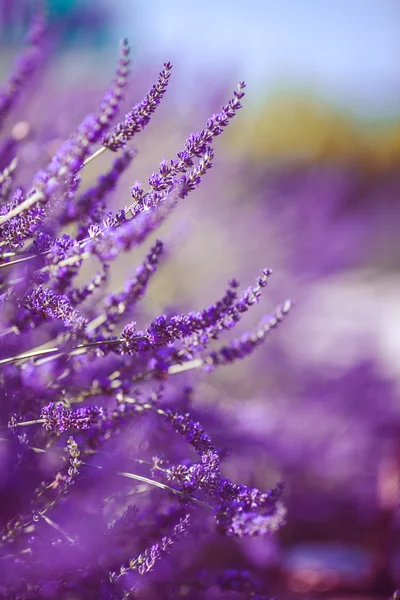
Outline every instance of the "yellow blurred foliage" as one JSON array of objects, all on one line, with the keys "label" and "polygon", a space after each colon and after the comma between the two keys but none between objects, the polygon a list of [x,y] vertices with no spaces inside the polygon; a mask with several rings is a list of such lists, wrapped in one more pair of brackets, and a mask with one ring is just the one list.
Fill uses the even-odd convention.
[{"label": "yellow blurred foliage", "polygon": [[258,110],[253,110],[249,119],[244,123],[238,125],[229,141],[255,161],[268,159],[307,163],[330,162],[349,164],[355,163],[372,170],[381,170],[390,169],[399,164],[400,158],[400,120],[391,124],[360,124],[338,111],[321,103],[303,97],[289,96],[280,96],[269,100],[267,104]]}]

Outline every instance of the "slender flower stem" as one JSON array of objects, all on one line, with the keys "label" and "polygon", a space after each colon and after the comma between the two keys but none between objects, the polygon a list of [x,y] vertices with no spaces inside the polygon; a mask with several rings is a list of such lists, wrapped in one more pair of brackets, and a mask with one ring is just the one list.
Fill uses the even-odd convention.
[{"label": "slender flower stem", "polygon": [[[2,263],[0,265],[0,269],[11,266],[31,260],[46,253],[41,253],[41,254],[25,256],[21,258],[13,260],[13,261]],[[3,257],[1,258],[4,258],[4,254]]]},{"label": "slender flower stem", "polygon": [[[0,227],[7,222],[18,215],[27,210],[39,202],[44,199],[43,192],[35,191],[32,195],[27,198],[20,204],[14,208],[4,215],[0,216]],[[100,155],[108,149],[105,147],[101,147],[84,161],[83,166],[85,166]],[[35,255],[31,257],[25,257],[22,259],[1,265],[0,264],[0,268],[4,266],[9,266],[35,257]]]},{"label": "slender flower stem", "polygon": [[[81,255],[71,257],[60,262],[57,266],[60,267],[72,265],[77,262],[82,261],[91,256],[91,252],[86,252]],[[41,255],[46,255],[50,251],[47,251],[40,254],[34,255],[27,257],[26,256],[6,263],[0,264],[0,268],[4,268],[10,266],[26,261]],[[123,210],[126,217],[130,214],[133,220],[137,215],[135,210],[139,204],[136,200]],[[19,213],[11,214],[14,211],[21,208],[20,212],[26,209],[22,207],[32,198],[29,198],[20,205],[8,213],[4,217],[0,217],[0,226],[7,221],[2,221],[3,218],[7,220]],[[108,149],[105,147],[101,147],[92,155],[88,158],[84,165],[98,156]],[[83,239],[79,243],[81,248],[84,248],[92,238],[88,237]],[[45,272],[50,269],[48,264],[37,272]],[[10,282],[10,286],[21,281],[21,279]],[[139,212],[146,212],[146,209],[143,209]],[[37,198],[34,203],[38,202]],[[31,206],[27,206],[28,209]]]},{"label": "slender flower stem", "polygon": [[101,325],[107,320],[107,315],[104,313],[99,315],[90,321],[85,329],[89,332],[94,330]]},{"label": "slender flower stem", "polygon": [[75,544],[75,540],[71,537],[56,523],[43,513],[39,513],[39,516],[49,525],[64,536],[70,543]]},{"label": "slender flower stem", "polygon": [[[84,260],[91,256],[91,252],[85,252],[80,255],[75,255],[65,259],[59,262],[56,266],[60,268],[67,266],[73,266],[74,264]],[[10,266],[19,262],[24,262],[25,260],[29,260],[29,258],[35,258],[40,255],[34,255],[31,257],[22,259],[0,265],[0,268]],[[47,265],[35,272],[36,273],[44,273],[50,270],[53,265]],[[8,285],[12,286],[22,282],[24,278],[20,278],[10,281]],[[49,253],[47,251],[43,253],[43,255]]]},{"label": "slender flower stem", "polygon": [[[186,371],[202,367],[206,362],[202,359],[194,359],[183,364],[174,364],[169,367],[168,371],[168,375],[174,375]],[[82,402],[86,399],[92,396],[98,395],[98,389],[88,389],[76,396],[69,398],[69,404],[78,404]],[[139,375],[132,378],[132,382],[136,383],[150,378],[156,373],[150,369],[149,371],[144,372]],[[117,379],[121,376],[121,371],[115,371],[108,377],[110,381]],[[124,396],[124,402],[133,403],[133,399]],[[157,409],[158,414],[162,414],[161,409]],[[55,385],[52,389],[58,389]],[[67,376],[68,372],[64,375]]]},{"label": "slender flower stem", "polygon": [[17,423],[16,426],[27,426],[37,424],[41,424],[45,423],[45,420],[43,419],[37,419],[35,420],[34,420],[22,422]]},{"label": "slender flower stem", "polygon": [[[105,345],[110,345],[123,343],[125,341],[119,338],[112,340],[105,340],[76,345],[67,351],[62,351],[59,347],[55,347],[41,350],[37,350],[24,353],[11,357],[0,360],[0,365],[8,364],[14,362],[21,360],[25,360],[42,356],[49,354],[58,353],[61,355],[67,354],[68,355],[76,353],[76,351],[84,350]],[[146,339],[144,336],[136,336],[135,340]]]},{"label": "slender flower stem", "polygon": [[[49,252],[43,252],[43,253],[32,255],[25,256],[18,259],[13,260],[13,261],[2,263],[0,265],[0,269],[3,268],[11,266],[37,258],[40,256],[47,254]],[[7,257],[3,254],[0,258],[5,258]]]},{"label": "slender flower stem", "polygon": [[46,349],[24,353],[11,357],[5,358],[0,360],[0,365],[7,364],[18,361],[19,360],[23,360],[33,358],[58,351],[59,351],[59,348],[49,348],[51,349]]},{"label": "slender flower stem", "polygon": [[83,162],[83,166],[85,166],[91,162],[106,151],[107,149],[107,148],[103,146],[101,147],[91,155]]},{"label": "slender flower stem", "polygon": [[167,485],[152,479],[135,474],[127,472],[116,472],[116,474],[125,477],[137,480],[170,492],[181,497],[190,499],[190,500],[199,505],[212,511],[213,507],[191,496],[187,496],[183,493]]},{"label": "slender flower stem", "polygon": [[0,335],[0,338],[5,336],[11,333],[13,333],[17,335],[19,334],[19,329],[14,326],[12,326],[2,332]]},{"label": "slender flower stem", "polygon": [[40,201],[44,199],[44,196],[42,192],[35,191],[32,195],[27,198],[20,204],[10,211],[4,215],[0,216],[0,226],[1,226],[16,216],[29,209],[33,206]]},{"label": "slender flower stem", "polygon": [[[206,503],[199,500],[193,496],[187,495],[180,491],[175,489],[168,485],[146,477],[129,472],[116,471],[115,474],[119,476],[136,480],[149,485],[169,492],[184,498],[208,510],[212,511],[213,507]],[[38,453],[48,453],[64,458],[63,455],[40,448],[34,447],[30,447],[31,450]],[[105,467],[104,466],[92,464],[82,461],[81,465],[87,467],[95,468],[101,470]],[[9,441],[5,438],[0,438],[0,441]],[[42,510],[41,516],[45,513]]]},{"label": "slender flower stem", "polygon": [[175,364],[171,365],[168,369],[168,374],[171,375],[187,371],[196,368],[198,368],[204,365],[204,360],[201,358],[197,358],[182,364]]},{"label": "slender flower stem", "polygon": [[8,166],[4,168],[0,175],[0,186],[6,179],[6,178],[13,174],[17,167],[19,158],[17,156],[12,159],[12,160]]}]

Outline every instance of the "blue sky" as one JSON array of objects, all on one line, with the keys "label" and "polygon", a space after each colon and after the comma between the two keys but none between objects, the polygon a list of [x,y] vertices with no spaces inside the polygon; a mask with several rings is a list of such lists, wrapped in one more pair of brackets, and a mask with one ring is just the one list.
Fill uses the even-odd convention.
[{"label": "blue sky", "polygon": [[151,58],[161,61],[168,59],[174,61],[180,76],[190,83],[199,68],[212,75],[221,73],[225,77],[241,76],[253,90],[273,90],[277,88],[307,89],[359,114],[378,116],[390,112],[400,111],[400,0],[250,0],[246,1],[226,0],[119,0],[113,3],[113,9],[119,8],[117,27],[120,35],[125,34],[132,40],[143,60]]}]

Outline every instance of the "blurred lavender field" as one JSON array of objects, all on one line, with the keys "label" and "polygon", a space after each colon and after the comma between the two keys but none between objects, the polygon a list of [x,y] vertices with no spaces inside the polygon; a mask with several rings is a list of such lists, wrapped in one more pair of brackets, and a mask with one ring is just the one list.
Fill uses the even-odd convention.
[{"label": "blurred lavender field", "polygon": [[[227,477],[264,489],[278,480],[286,481],[287,524],[275,537],[215,543],[197,559],[204,569],[232,562],[237,569],[253,569],[278,598],[386,597],[400,584],[399,489],[400,465],[400,246],[400,70],[398,66],[400,7],[396,0],[320,3],[304,0],[276,3],[269,2],[173,3],[121,0],[117,3],[48,0],[54,30],[48,42],[47,71],[34,83],[28,99],[21,100],[18,121],[9,123],[9,156],[21,145],[17,183],[29,179],[98,100],[106,86],[119,39],[128,35],[133,45],[133,74],[124,99],[126,110],[146,93],[165,60],[173,62],[174,70],[167,98],[137,146],[138,154],[120,182],[109,208],[114,211],[128,204],[132,185],[155,169],[164,156],[173,156],[191,131],[196,130],[225,103],[238,78],[246,80],[248,88],[243,110],[225,137],[217,141],[215,165],[198,191],[178,208],[173,218],[156,234],[166,243],[166,253],[141,313],[150,320],[161,311],[187,312],[211,303],[233,276],[243,283],[257,276],[260,265],[274,269],[273,283],[245,326],[256,326],[260,317],[289,295],[296,303],[295,311],[271,340],[250,358],[212,372],[181,374],[181,382],[193,386],[193,405],[228,456],[224,467]],[[16,48],[24,16],[5,2],[2,8],[3,40],[0,69],[5,73]],[[139,254],[121,257],[109,289],[122,284],[140,262]],[[113,156],[103,155],[84,172],[84,184],[89,185],[111,164]],[[192,597],[181,589],[173,597]]]}]

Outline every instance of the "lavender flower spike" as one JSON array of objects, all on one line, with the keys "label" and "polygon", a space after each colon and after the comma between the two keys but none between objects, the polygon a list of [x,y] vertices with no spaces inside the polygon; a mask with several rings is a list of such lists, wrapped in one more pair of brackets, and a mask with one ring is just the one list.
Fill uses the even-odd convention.
[{"label": "lavender flower spike", "polygon": [[232,340],[229,344],[209,353],[205,359],[205,363],[208,368],[215,366],[230,364],[251,354],[257,347],[263,343],[272,330],[276,328],[283,320],[292,308],[293,304],[292,300],[287,300],[285,303],[278,307],[273,315],[265,317],[256,332],[243,334],[240,338]]},{"label": "lavender flower spike", "polygon": [[[169,161],[165,159],[160,163],[158,171],[153,173],[147,180],[153,191],[146,194],[139,188],[135,187],[132,191],[132,196],[135,201],[129,210],[134,215],[142,210],[159,203],[163,197],[162,192],[174,184],[177,177],[189,171],[187,175],[182,177],[183,191],[182,197],[184,197],[199,184],[201,176],[211,167],[214,155],[211,143],[216,136],[220,135],[238,110],[242,107],[241,100],[244,96],[245,82],[239,82],[237,89],[233,93],[233,97],[227,104],[223,106],[220,112],[207,120],[205,128],[190,135],[186,141],[183,150],[178,152],[175,159]],[[200,159],[197,165],[193,167],[195,159]]]},{"label": "lavender flower spike", "polygon": [[117,294],[110,295],[106,300],[106,312],[101,319],[104,323],[105,329],[110,332],[114,329],[117,322],[121,319],[125,312],[133,307],[144,295],[150,279],[156,271],[161,256],[163,251],[163,244],[158,239],[146,257],[144,263],[138,267],[135,277],[130,281],[128,281],[123,291]]},{"label": "lavender flower spike", "polygon": [[149,123],[151,115],[155,111],[166,91],[169,79],[171,74],[172,64],[168,62],[164,64],[164,68],[160,73],[158,79],[144,99],[133,107],[131,111],[126,114],[124,120],[117,124],[111,132],[103,137],[102,145],[110,150],[115,151],[125,146],[128,141],[137,133],[142,130]]},{"label": "lavender flower spike", "polygon": [[58,319],[62,321],[66,328],[76,333],[86,326],[86,320],[79,315],[78,311],[71,306],[67,296],[55,294],[52,290],[39,286],[27,294],[24,299],[23,304],[25,309],[31,312],[32,315],[37,315],[44,319]]},{"label": "lavender flower spike", "polygon": [[58,404],[50,403],[43,407],[40,413],[40,417],[43,422],[43,427],[48,431],[56,431],[62,433],[70,429],[85,430],[98,423],[105,418],[104,410],[100,407],[94,406],[88,406],[74,410],[68,410],[60,403]]},{"label": "lavender flower spike", "polygon": [[180,520],[169,535],[162,538],[161,543],[157,543],[152,546],[135,558],[129,561],[129,567],[121,567],[120,573],[117,577],[115,573],[110,574],[112,582],[116,582],[121,576],[125,575],[130,571],[137,570],[140,575],[144,575],[152,571],[157,561],[161,559],[164,555],[169,553],[172,547],[179,537],[186,533],[190,523],[190,515],[186,513],[186,516]]}]

